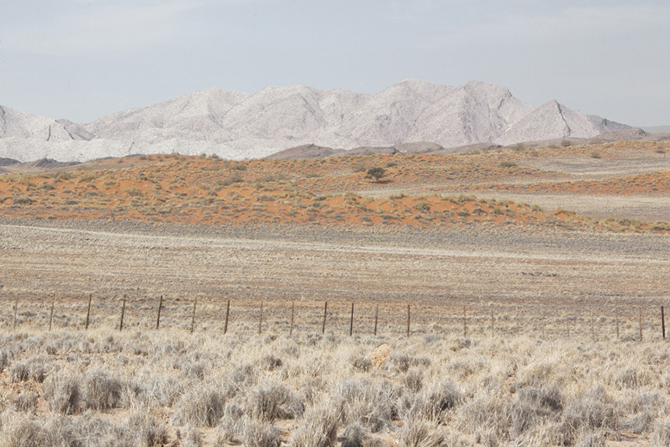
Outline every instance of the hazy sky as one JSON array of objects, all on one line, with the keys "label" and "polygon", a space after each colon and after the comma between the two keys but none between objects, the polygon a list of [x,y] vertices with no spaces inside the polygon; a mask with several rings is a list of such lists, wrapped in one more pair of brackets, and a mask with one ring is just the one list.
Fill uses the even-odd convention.
[{"label": "hazy sky", "polygon": [[538,106],[552,98],[583,112],[634,125],[670,125],[670,3],[666,0],[608,1],[456,0],[10,0],[0,0],[0,104],[28,113],[83,122],[131,107],[140,107],[210,87],[253,93],[267,86],[303,84],[325,89],[339,87],[372,94],[406,78],[456,86],[475,79],[507,86],[517,98]]}]

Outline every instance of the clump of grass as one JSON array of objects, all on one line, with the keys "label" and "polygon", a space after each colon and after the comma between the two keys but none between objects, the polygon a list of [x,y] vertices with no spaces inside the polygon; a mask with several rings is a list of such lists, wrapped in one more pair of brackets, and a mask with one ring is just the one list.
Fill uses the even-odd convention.
[{"label": "clump of grass", "polygon": [[220,393],[217,389],[209,387],[202,386],[183,395],[179,401],[171,418],[171,423],[179,425],[187,425],[215,427],[224,413],[225,396]]},{"label": "clump of grass", "polygon": [[79,384],[82,379],[70,371],[62,370],[52,375],[45,381],[44,388],[44,396],[50,410],[62,414],[75,414],[79,409],[81,398],[81,394]]},{"label": "clump of grass", "polygon": [[259,387],[251,391],[248,404],[251,413],[255,418],[259,420],[272,422],[276,419],[294,419],[302,416],[304,409],[304,403],[289,389],[282,385],[271,385]]},{"label": "clump of grass", "polygon": [[123,384],[120,380],[113,378],[109,372],[99,367],[95,367],[88,372],[84,379],[84,383],[86,402],[89,407],[96,410],[104,410],[118,407],[121,401],[123,389]]},{"label": "clump of grass", "polygon": [[326,401],[317,406],[310,407],[301,420],[298,426],[291,434],[289,444],[293,447],[334,447],[336,444],[339,413],[335,405],[331,402]]}]

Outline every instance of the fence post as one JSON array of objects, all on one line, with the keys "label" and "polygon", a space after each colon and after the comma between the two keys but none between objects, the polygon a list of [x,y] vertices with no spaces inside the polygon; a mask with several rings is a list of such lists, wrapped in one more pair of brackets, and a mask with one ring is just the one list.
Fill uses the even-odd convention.
[{"label": "fence post", "polygon": [[325,334],[326,321],[327,315],[327,311],[328,303],[329,302],[325,301],[324,306],[324,310],[322,326],[322,335]]},{"label": "fence post", "polygon": [[494,313],[492,309],[491,312],[491,336],[494,337]]},{"label": "fence post", "polygon": [[123,329],[124,317],[126,304],[126,300],[127,298],[125,294],[124,293],[123,297],[121,315],[120,322],[119,331],[122,331]]},{"label": "fence post", "polygon": [[85,330],[88,330],[89,324],[90,313],[92,297],[92,294],[89,294],[89,298],[88,303],[87,312],[85,324]]},{"label": "fence post", "polygon": [[596,340],[595,333],[595,324],[594,320],[592,304],[589,308],[590,312],[591,329],[592,335],[592,340],[594,341]]},{"label": "fence post", "polygon": [[227,302],[226,313],[225,317],[224,330],[224,336],[227,332],[228,328],[229,317],[230,307],[230,298]]},{"label": "fence post", "polygon": [[619,320],[619,310],[618,305],[615,309],[615,315],[616,331],[616,335],[618,341],[620,337]]},{"label": "fence post", "polygon": [[664,308],[665,307],[661,306],[661,314],[662,330],[662,334],[664,341],[666,338],[665,326],[664,313]]},{"label": "fence post", "polygon": [[411,336],[410,335],[411,314],[411,312],[410,304],[407,305],[407,306],[407,337]]},{"label": "fence post", "polygon": [[294,319],[295,305],[294,307],[295,302],[293,301],[292,300],[291,311],[290,328],[289,335],[292,335],[293,330],[294,326]]},{"label": "fence post", "polygon": [[466,307],[464,304],[463,309],[463,334],[464,338],[467,337],[467,320],[466,311]]},{"label": "fence post", "polygon": [[376,304],[375,312],[374,327],[374,333],[375,337],[377,335],[378,321],[378,316],[379,306],[377,302]]},{"label": "fence post", "polygon": [[568,314],[566,317],[566,325],[567,339],[571,338],[570,337],[570,327],[569,323],[570,319]]},{"label": "fence post", "polygon": [[158,311],[157,312],[156,326],[156,330],[159,330],[161,313],[162,309],[163,299],[163,295],[160,295]]},{"label": "fence post", "polygon": [[194,331],[195,324],[195,320],[197,301],[197,295],[194,300],[194,304],[193,306],[191,324],[190,333],[193,333]]},{"label": "fence post", "polygon": [[639,310],[639,327],[640,343],[643,339],[642,320],[642,309],[640,305]]},{"label": "fence post", "polygon": [[350,326],[349,335],[350,337],[353,335],[353,331],[354,313],[354,302],[352,302],[351,305],[351,309]]},{"label": "fence post", "polygon": [[15,329],[17,324],[17,320],[18,304],[18,298],[15,299],[14,307],[13,324],[13,328]]},{"label": "fence post", "polygon": [[50,332],[52,329],[52,324],[54,312],[55,304],[55,299],[53,299],[52,302],[52,306],[51,306],[49,322],[48,329]]},{"label": "fence post", "polygon": [[517,329],[517,336],[521,334],[520,316],[519,313],[518,306],[519,305],[515,306],[516,315]]},{"label": "fence post", "polygon": [[262,332],[263,313],[263,301],[261,301],[260,306],[260,312],[259,321],[258,332],[259,336]]}]

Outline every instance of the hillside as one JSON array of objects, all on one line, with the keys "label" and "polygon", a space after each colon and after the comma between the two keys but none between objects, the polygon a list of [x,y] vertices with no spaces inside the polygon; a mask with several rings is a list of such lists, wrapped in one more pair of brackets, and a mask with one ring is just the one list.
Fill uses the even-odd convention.
[{"label": "hillside", "polygon": [[[107,159],[76,166],[45,169],[15,165],[14,173],[0,175],[0,215],[4,217],[55,220],[134,221],[191,225],[303,225],[446,228],[471,225],[492,227],[511,224],[544,228],[605,229],[630,232],[669,232],[670,226],[654,221],[669,221],[670,167],[666,154],[669,144],[637,141],[523,151],[509,149],[450,155],[424,154],[404,154],[317,158],[257,160],[238,162],[212,157],[161,155]],[[611,200],[620,199],[634,205],[643,197],[656,203],[660,208],[638,214],[605,212],[603,207]],[[386,171],[379,182],[369,178],[365,172],[372,167],[381,167]],[[581,215],[569,210],[580,193],[585,201],[580,206]],[[546,208],[547,203],[559,205]]]},{"label": "hillside", "polygon": [[309,144],[339,149],[366,147],[386,147],[425,142],[449,148],[485,143],[512,144],[525,141],[558,138],[588,138],[630,127],[593,116],[588,116],[552,101],[537,109],[519,100],[505,87],[474,81],[458,87],[443,86],[415,80],[407,80],[374,94],[362,94],[341,89],[323,90],[305,86],[269,87],[255,94],[209,89],[143,108],[124,111],[107,116],[85,125],[24,114],[7,108],[0,108],[0,156],[25,161],[48,158],[64,161],[80,161],[137,154],[161,154],[180,153],[189,155],[212,154],[231,159],[261,158],[286,149]]}]

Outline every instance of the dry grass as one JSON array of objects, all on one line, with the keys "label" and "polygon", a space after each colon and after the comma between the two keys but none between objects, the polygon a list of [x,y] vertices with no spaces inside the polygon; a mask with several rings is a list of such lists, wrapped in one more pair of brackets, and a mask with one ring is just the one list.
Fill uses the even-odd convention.
[{"label": "dry grass", "polygon": [[[0,444],[10,446],[67,445],[75,439],[100,439],[82,445],[110,445],[101,441],[113,437],[152,446],[165,445],[181,439],[181,445],[248,445],[335,446],[337,437],[346,445],[378,446],[399,444],[410,446],[473,445],[600,445],[625,438],[641,444],[667,445],[667,421],[670,405],[666,397],[670,377],[661,365],[670,355],[670,346],[663,342],[637,342],[545,341],[524,337],[463,339],[449,336],[379,337],[356,338],[271,335],[251,336],[239,331],[225,336],[200,334],[193,336],[170,330],[141,334],[59,330],[50,335],[48,345],[56,347],[58,354],[50,355],[44,383],[30,378],[19,387],[5,388],[0,406]],[[1,337],[0,347],[11,355],[10,366],[43,355],[47,341],[18,345],[15,340],[25,338],[39,339],[41,332],[21,331]],[[354,365],[358,356],[370,356],[381,343],[389,346],[393,355],[385,364],[364,371]],[[204,373],[195,376],[174,365],[187,364],[194,358],[203,359]],[[75,383],[67,380],[71,373],[83,377],[84,394],[77,395]],[[283,360],[280,368],[265,367],[268,354]],[[107,352],[110,336],[123,348],[113,353]],[[158,389],[174,397],[166,400],[157,398]],[[0,377],[5,384],[10,380],[4,372]]]}]

